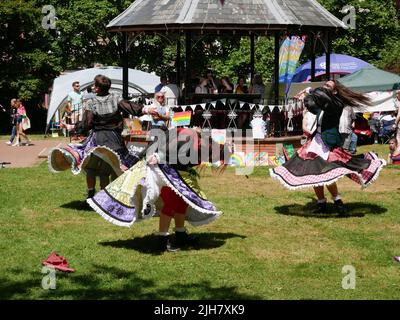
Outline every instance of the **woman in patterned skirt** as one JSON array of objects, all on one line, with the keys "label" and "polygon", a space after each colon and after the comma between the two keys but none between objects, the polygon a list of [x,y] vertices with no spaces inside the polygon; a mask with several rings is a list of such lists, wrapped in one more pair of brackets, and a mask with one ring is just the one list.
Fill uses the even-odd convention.
[{"label": "woman in patterned skirt", "polygon": [[278,179],[284,186],[292,190],[309,187],[313,187],[317,198],[317,208],[312,212],[317,213],[325,213],[327,209],[327,200],[324,194],[325,185],[333,198],[336,209],[340,214],[346,211],[336,183],[339,178],[346,176],[365,188],[377,178],[381,169],[386,164],[386,160],[380,159],[372,152],[354,156],[342,148],[341,136],[338,130],[339,122],[344,106],[354,107],[360,104],[369,105],[369,99],[365,95],[354,92],[335,81],[328,81],[324,86],[313,90],[308,88],[298,93],[296,98],[304,100],[304,104],[308,111],[316,115],[314,126],[315,131],[310,136],[304,146],[298,150],[294,156],[283,165],[270,170],[271,177]]}]

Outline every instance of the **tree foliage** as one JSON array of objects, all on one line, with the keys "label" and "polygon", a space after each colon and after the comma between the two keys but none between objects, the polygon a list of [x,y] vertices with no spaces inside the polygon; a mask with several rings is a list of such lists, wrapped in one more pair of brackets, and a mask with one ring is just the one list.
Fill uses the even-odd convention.
[{"label": "tree foliage", "polygon": [[392,0],[319,0],[327,9],[337,17],[343,19],[352,12],[342,12],[345,7],[353,7],[355,12],[355,29],[351,28],[338,36],[333,44],[333,48],[334,52],[351,55],[359,58],[384,69],[393,69],[397,62],[397,69],[399,69],[399,56],[400,36],[400,25],[396,10],[395,2]]}]

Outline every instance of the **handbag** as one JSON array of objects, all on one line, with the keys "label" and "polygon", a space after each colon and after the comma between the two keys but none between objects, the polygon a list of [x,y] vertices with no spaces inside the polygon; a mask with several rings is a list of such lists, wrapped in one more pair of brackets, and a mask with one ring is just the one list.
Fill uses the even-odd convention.
[{"label": "handbag", "polygon": [[23,130],[27,130],[31,128],[30,119],[28,117],[24,117],[24,118],[22,122],[22,128]]},{"label": "handbag", "polygon": [[[341,147],[343,143],[341,134],[339,133],[338,128],[334,127],[323,131],[321,135],[323,141],[328,147],[332,148],[337,147]],[[324,116],[324,112],[325,111],[321,110],[317,113],[317,115],[316,119],[313,125],[313,127],[316,125],[321,125],[323,114]]]},{"label": "handbag", "polygon": [[324,143],[331,148],[338,147],[342,146],[342,138],[337,128],[335,126],[334,128],[328,129],[322,132],[321,136]]}]

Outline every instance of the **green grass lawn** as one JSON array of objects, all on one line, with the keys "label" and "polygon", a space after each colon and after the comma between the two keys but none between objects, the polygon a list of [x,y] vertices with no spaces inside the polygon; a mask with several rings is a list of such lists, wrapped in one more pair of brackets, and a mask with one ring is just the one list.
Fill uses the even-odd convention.
[{"label": "green grass lawn", "polygon": [[[266,167],[258,168],[250,177],[236,176],[231,169],[218,178],[208,171],[200,181],[209,198],[223,211],[223,215],[210,225],[197,228],[189,227],[190,232],[196,234],[200,240],[199,249],[158,255],[149,250],[153,243],[152,232],[157,230],[158,217],[135,225],[131,229],[114,226],[92,211],[80,209],[80,202],[85,198],[85,185],[83,176],[73,176],[70,172],[51,174],[45,163],[33,168],[0,170],[0,299],[400,299],[400,265],[391,256],[400,255],[400,239],[399,190],[400,172],[397,166],[389,166],[384,169],[379,180],[361,193],[359,186],[347,179],[340,180],[339,185],[344,201],[350,209],[348,217],[340,217],[334,214],[316,216],[308,213],[313,204],[313,190],[289,191],[270,178]],[[45,290],[40,286],[43,276],[41,263],[53,250],[66,257],[76,272],[69,274],[57,273],[56,290]],[[356,289],[342,289],[342,268],[346,265],[353,265],[356,271]],[[362,146],[359,151],[374,150],[386,155],[387,146]]]}]

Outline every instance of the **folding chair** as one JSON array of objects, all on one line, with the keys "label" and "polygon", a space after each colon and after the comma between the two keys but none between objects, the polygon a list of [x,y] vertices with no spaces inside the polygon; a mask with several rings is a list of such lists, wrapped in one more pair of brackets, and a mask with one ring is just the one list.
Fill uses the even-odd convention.
[{"label": "folding chair", "polygon": [[380,140],[382,144],[387,144],[391,138],[392,139],[396,134],[396,129],[393,129],[393,126],[395,122],[395,120],[385,121],[387,120],[381,120],[379,124],[379,131],[378,135]]}]

